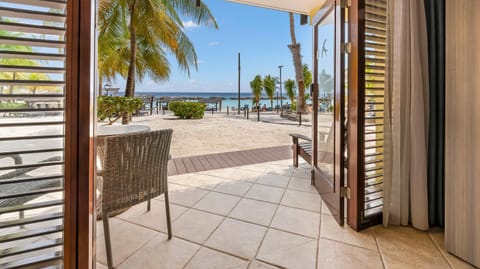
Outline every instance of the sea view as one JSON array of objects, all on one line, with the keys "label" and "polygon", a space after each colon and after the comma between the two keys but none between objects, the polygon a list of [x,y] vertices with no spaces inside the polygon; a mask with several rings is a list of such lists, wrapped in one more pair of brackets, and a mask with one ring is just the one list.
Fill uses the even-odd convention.
[{"label": "sea view", "polygon": [[[143,96],[166,97],[175,97],[198,98],[198,97],[203,98],[217,97],[224,98],[222,102],[222,108],[226,109],[226,107],[238,107],[238,92],[137,92],[135,96]],[[242,108],[245,105],[252,106],[252,94],[249,92],[240,92],[240,104]],[[262,95],[262,99],[260,103],[261,107],[264,103],[270,108],[270,101],[266,95]],[[287,97],[288,96],[283,95],[283,104],[291,103],[290,102]],[[275,95],[273,105],[276,106],[277,104],[276,96]],[[119,92],[118,95],[123,95],[123,92]],[[280,103],[280,99],[278,102]]]}]

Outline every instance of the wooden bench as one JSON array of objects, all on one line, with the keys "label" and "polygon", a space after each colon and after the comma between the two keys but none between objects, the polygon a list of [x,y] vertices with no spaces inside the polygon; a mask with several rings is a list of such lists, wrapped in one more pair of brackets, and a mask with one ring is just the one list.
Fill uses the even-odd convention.
[{"label": "wooden bench", "polygon": [[293,151],[293,163],[294,167],[298,167],[298,159],[300,155],[304,160],[310,164],[312,164],[312,154],[313,150],[311,137],[310,139],[309,137],[299,134],[294,133],[289,135],[292,137],[293,143],[292,147]]}]

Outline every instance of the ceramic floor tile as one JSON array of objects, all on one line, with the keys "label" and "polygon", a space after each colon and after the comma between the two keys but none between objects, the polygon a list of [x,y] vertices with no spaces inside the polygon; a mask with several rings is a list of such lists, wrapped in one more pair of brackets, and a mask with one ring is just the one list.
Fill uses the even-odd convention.
[{"label": "ceramic floor tile", "polygon": [[250,264],[248,268],[249,269],[279,269],[279,267],[264,263],[259,261],[253,260]]},{"label": "ceramic floor tile", "polygon": [[299,178],[304,179],[311,180],[311,172],[310,168],[307,169],[300,167],[293,171],[292,178]]},{"label": "ceramic floor tile", "polygon": [[222,221],[223,217],[213,214],[193,209],[190,209],[184,214],[175,221],[173,223],[173,231],[174,235],[197,243],[203,244]]},{"label": "ceramic floor tile", "polygon": [[[121,220],[117,220],[117,221],[110,223],[110,230],[113,261],[114,267],[125,261],[130,256],[140,249],[143,245],[153,238],[158,233],[152,230]],[[97,261],[106,264],[106,253],[104,236],[102,236],[97,239]]]},{"label": "ceramic floor tile", "polygon": [[222,178],[226,180],[236,180],[248,182],[255,182],[259,176],[265,174],[260,172],[247,169],[243,169],[243,167],[241,168],[231,168],[219,170],[215,170],[202,172],[202,173]]},{"label": "ceramic floor tile", "polygon": [[224,179],[228,179],[237,172],[237,170],[233,168],[226,168],[224,169],[220,169],[210,170],[199,172],[201,174],[219,177]]},{"label": "ceramic floor tile", "polygon": [[96,263],[96,267],[94,268],[99,269],[108,269],[108,267],[107,266],[100,263]]},{"label": "ceramic floor tile", "polygon": [[245,196],[245,197],[263,201],[265,201],[278,204],[280,201],[284,191],[284,189],[268,186],[263,185],[255,184]]},{"label": "ceramic floor tile", "polygon": [[218,185],[217,186],[214,191],[228,194],[238,196],[244,196],[251,187],[254,184],[249,182],[230,180],[228,180]]},{"label": "ceramic floor tile", "polygon": [[268,165],[265,170],[266,173],[272,174],[281,175],[289,177],[291,176],[293,172],[293,168],[288,166],[272,165]]},{"label": "ceramic floor tile", "polygon": [[326,203],[322,200],[321,211],[322,214],[324,214],[332,216],[332,214]]},{"label": "ceramic floor tile", "polygon": [[340,226],[331,215],[322,214],[321,219],[321,229],[320,236],[323,238],[327,238],[333,240],[342,242],[376,251],[377,251],[377,247],[372,228],[364,230],[357,232],[349,228],[348,225]]},{"label": "ceramic floor tile", "polygon": [[243,170],[253,171],[255,172],[264,173],[266,171],[267,167],[267,165],[263,164],[255,164],[243,166],[240,168]]},{"label": "ceramic floor tile", "polygon": [[177,190],[169,191],[169,198],[171,203],[180,205],[188,207],[192,206],[209,193],[209,191],[201,189],[190,187],[183,187]]},{"label": "ceramic floor tile", "polygon": [[262,225],[268,226],[270,223],[277,207],[278,206],[270,203],[264,202],[243,198],[232,211],[229,216],[230,217]]},{"label": "ceramic floor tile", "polygon": [[248,265],[248,261],[213,250],[206,248],[202,248],[192,259],[187,265],[184,269],[246,269]]},{"label": "ceramic floor tile", "polygon": [[426,232],[419,231],[409,227],[389,226],[387,229],[379,225],[374,227],[375,236],[376,236],[380,252],[384,259],[385,265],[388,269],[395,268],[423,268],[427,269],[432,268],[438,269],[445,268],[451,268],[441,253],[434,244]]},{"label": "ceramic floor tile", "polygon": [[320,212],[321,204],[321,199],[319,194],[309,193],[292,190],[287,190],[284,195],[281,204],[284,205],[317,212]]},{"label": "ceramic floor tile", "polygon": [[325,239],[320,239],[319,243],[318,258],[318,269],[328,268],[349,269],[383,269],[383,264],[380,256],[377,251],[369,250]]},{"label": "ceramic floor tile", "polygon": [[290,189],[300,191],[308,192],[313,193],[317,193],[317,192],[316,188],[312,185],[311,186],[311,181],[310,179],[298,178],[292,177],[289,184],[287,188]]},{"label": "ceramic floor tile", "polygon": [[311,269],[315,268],[316,260],[317,240],[310,238],[289,233],[272,229],[269,229],[257,255],[257,259],[261,261],[279,266],[283,268],[296,269]]},{"label": "ceramic floor tile", "polygon": [[266,231],[265,227],[227,218],[207,241],[205,245],[242,258],[249,259],[255,258],[254,257]]},{"label": "ceramic floor tile", "polygon": [[[177,190],[185,189],[185,186],[172,183],[168,183],[168,189],[169,193],[171,193]],[[158,200],[164,201],[164,195],[161,195],[154,198],[152,199]]]},{"label": "ceramic floor tile", "polygon": [[234,207],[241,198],[240,197],[224,194],[212,192],[207,195],[194,206],[194,208],[207,211],[213,213],[223,215],[227,215]]},{"label": "ceramic floor tile", "polygon": [[[167,232],[167,221],[166,214],[165,205],[164,201],[158,201],[152,200],[151,209],[149,212],[146,207],[142,210],[137,213],[126,218],[129,221],[133,223],[147,227],[154,230],[163,232]],[[171,221],[173,222],[188,209],[188,208],[170,203],[170,209]]]},{"label": "ceramic floor tile", "polygon": [[166,235],[162,234],[158,234],[147,244],[118,267],[118,269],[170,269],[183,268],[188,261],[190,260],[200,247],[201,246],[176,238],[168,240]]},{"label": "ceramic floor tile", "polygon": [[[136,205],[129,208],[129,209],[122,213],[115,216],[116,217],[122,219],[128,219],[128,218],[139,214],[142,212],[146,211],[147,207],[147,202],[143,202],[141,203]],[[152,204],[159,201],[156,199],[152,199]]]},{"label": "ceramic floor tile", "polygon": [[215,189],[216,186],[226,180],[223,178],[217,177],[204,174],[196,173],[192,173],[194,174],[186,174],[177,176],[173,176],[169,178],[169,182],[171,182],[177,184],[186,186],[199,188],[204,189],[211,190]]},{"label": "ceramic floor tile", "polygon": [[320,224],[320,213],[317,213],[289,207],[280,206],[277,211],[272,222],[271,227],[274,228],[314,238],[318,238],[319,234]]},{"label": "ceramic floor tile", "polygon": [[278,175],[274,174],[266,174],[259,177],[256,183],[259,184],[267,185],[277,187],[284,188],[288,185],[290,178],[289,176]]},{"label": "ceramic floor tile", "polygon": [[453,268],[458,269],[474,269],[475,267],[458,258],[453,255],[449,254],[445,249],[444,236],[444,232],[443,230],[438,228],[433,228],[429,233],[430,236],[436,245]]},{"label": "ceramic floor tile", "polygon": [[[101,220],[97,220],[96,223],[96,228],[95,233],[96,231],[96,236],[97,238],[103,235],[104,234],[103,227],[103,221]],[[115,225],[119,225],[118,224],[123,222],[124,221],[116,217],[112,217],[110,218],[109,219],[110,227],[111,227]]]}]

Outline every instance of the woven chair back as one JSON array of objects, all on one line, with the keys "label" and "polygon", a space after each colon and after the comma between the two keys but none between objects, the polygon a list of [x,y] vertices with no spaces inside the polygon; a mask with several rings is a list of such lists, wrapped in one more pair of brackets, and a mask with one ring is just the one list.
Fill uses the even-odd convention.
[{"label": "woven chair back", "polygon": [[173,130],[169,129],[162,130],[113,136],[107,136],[103,138],[103,171],[102,210],[104,214],[125,209],[132,206],[164,193],[167,191],[167,169],[169,153]]}]

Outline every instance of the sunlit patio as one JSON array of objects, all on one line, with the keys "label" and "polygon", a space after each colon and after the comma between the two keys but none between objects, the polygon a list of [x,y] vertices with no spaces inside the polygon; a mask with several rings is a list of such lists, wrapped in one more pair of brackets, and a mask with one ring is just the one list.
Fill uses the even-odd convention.
[{"label": "sunlit patio", "polygon": [[[311,183],[309,167],[306,163],[301,163],[299,169],[294,169],[290,160],[280,161],[173,176],[169,176],[170,205],[174,238],[167,241],[167,230],[163,195],[152,200],[152,209],[148,213],[146,203],[140,204],[117,216],[110,218],[114,268],[300,268],[304,269],[313,268],[469,268],[469,266],[443,251],[443,231],[423,232],[407,227],[391,227],[387,229],[378,226],[359,232],[338,226]],[[106,268],[105,246],[102,222],[97,221],[97,268]]]}]

